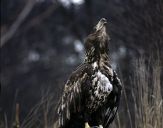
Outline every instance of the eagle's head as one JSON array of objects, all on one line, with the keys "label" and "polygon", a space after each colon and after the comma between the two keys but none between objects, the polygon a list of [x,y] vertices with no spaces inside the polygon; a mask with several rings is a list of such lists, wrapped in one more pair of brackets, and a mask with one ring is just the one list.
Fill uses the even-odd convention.
[{"label": "eagle's head", "polygon": [[107,33],[106,32],[106,28],[107,20],[104,18],[102,18],[95,26],[92,33],[86,38],[85,44],[86,56],[85,61],[91,63],[99,60],[103,55],[107,55],[108,49],[108,43],[109,37]]},{"label": "eagle's head", "polygon": [[[107,20],[104,18],[102,18],[97,24],[94,28],[94,30],[96,33],[102,34],[106,34],[106,28]],[[101,30],[101,33],[100,32]]]}]

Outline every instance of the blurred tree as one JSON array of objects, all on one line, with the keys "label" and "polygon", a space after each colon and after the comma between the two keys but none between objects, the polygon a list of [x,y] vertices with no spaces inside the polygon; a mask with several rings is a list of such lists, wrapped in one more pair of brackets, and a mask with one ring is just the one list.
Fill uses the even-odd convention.
[{"label": "blurred tree", "polygon": [[[21,110],[21,120],[29,111],[32,107],[41,97],[41,90],[44,89],[51,88],[51,90],[55,96],[54,104],[56,103],[68,74],[82,61],[84,52],[83,47],[84,39],[94,25],[102,16],[109,20],[108,30],[111,40],[109,46],[111,59],[113,60],[113,67],[115,68],[119,67],[126,76],[131,74],[130,70],[132,67],[133,60],[144,53],[147,57],[151,54],[159,54],[162,64],[163,56],[163,30],[162,1],[160,0],[155,1],[145,0],[105,0],[101,1],[97,0],[80,0],[80,2],[76,2],[75,0],[70,0],[66,3],[65,0],[1,0],[1,21],[0,25],[1,31],[1,71],[0,73],[1,77],[2,93],[0,99],[0,111],[1,115],[7,114],[7,116],[11,121],[14,102],[19,102]],[[128,77],[124,77],[124,81],[127,86]],[[7,40],[3,38],[9,33],[10,33]]]}]

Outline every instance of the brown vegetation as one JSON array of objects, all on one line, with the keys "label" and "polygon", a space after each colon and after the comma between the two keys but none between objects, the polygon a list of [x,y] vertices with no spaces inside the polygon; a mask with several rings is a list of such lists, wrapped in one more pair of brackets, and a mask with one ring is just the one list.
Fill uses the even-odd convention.
[{"label": "brown vegetation", "polygon": [[[151,58],[150,60],[146,60],[143,58],[141,58],[136,61],[135,62],[135,67],[131,81],[132,88],[130,94],[127,94],[125,86],[124,87],[124,97],[126,104],[127,111],[124,111],[128,114],[123,113],[119,113],[117,117],[117,124],[115,120],[114,124],[114,127],[119,128],[125,128],[129,127],[134,128],[162,128],[163,126],[163,100],[161,90],[161,74],[162,68],[160,64],[160,59],[155,60],[157,59]],[[121,105],[121,109],[124,109],[123,105],[122,107]],[[120,118],[121,119],[123,120],[121,122]],[[134,111],[132,110],[134,107]],[[130,98],[131,100],[128,99]],[[129,106],[130,103],[130,108]]]},{"label": "brown vegetation", "polygon": [[[133,72],[133,76],[131,76],[131,83],[132,87],[129,93],[125,90],[127,90],[125,86],[123,86],[123,95],[121,103],[120,110],[113,124],[112,125],[113,128],[129,128],[127,127],[134,128],[162,128],[163,126],[163,101],[161,91],[161,71],[160,60],[158,59],[156,60],[152,58],[151,59],[146,61],[145,59],[141,58],[136,61],[135,62],[135,68]],[[54,114],[55,116],[55,110],[56,104],[53,103],[53,94],[49,94],[47,91],[47,93],[43,93],[43,97],[40,103],[34,107],[26,118],[20,124],[20,128],[31,128],[42,127],[46,128],[53,127],[53,122],[55,119]],[[16,118],[14,123],[15,125],[15,123],[19,125],[19,104],[17,104],[16,107]],[[0,127],[4,127],[6,128],[12,125],[7,124],[5,119],[4,118],[4,123],[2,123]]]}]

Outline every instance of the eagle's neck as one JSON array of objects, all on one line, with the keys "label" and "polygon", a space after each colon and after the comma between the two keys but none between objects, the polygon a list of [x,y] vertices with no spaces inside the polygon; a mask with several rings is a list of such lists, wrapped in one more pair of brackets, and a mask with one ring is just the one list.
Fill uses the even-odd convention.
[{"label": "eagle's neck", "polygon": [[97,63],[99,68],[100,66],[105,64],[106,66],[109,65],[109,58],[107,53],[108,51],[108,41],[109,37],[107,33],[106,32],[106,28],[105,23],[106,25],[106,19],[101,19],[95,27],[95,31],[87,37],[85,45],[86,52],[85,63],[94,64],[92,63]]},{"label": "eagle's neck", "polygon": [[107,52],[102,52],[102,53],[98,50],[97,52],[94,48],[94,51],[93,49],[88,52],[86,52],[86,56],[84,62],[87,63],[92,64],[96,63],[98,67],[109,66],[110,68],[110,60],[108,55]]}]

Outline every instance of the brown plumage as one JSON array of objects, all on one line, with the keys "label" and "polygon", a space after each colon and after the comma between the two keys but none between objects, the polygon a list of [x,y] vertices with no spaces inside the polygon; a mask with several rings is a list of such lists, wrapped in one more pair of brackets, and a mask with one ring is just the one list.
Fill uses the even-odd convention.
[{"label": "brown plumage", "polygon": [[110,124],[113,120],[116,113],[118,109],[120,99],[121,91],[121,84],[119,79],[115,71],[111,67],[109,59],[107,52],[108,52],[108,42],[109,38],[106,32],[106,19],[102,18],[95,27],[93,33],[88,36],[85,42],[86,57],[85,58],[84,63],[79,66],[71,75],[66,84],[64,89],[63,94],[59,102],[58,113],[59,117],[58,118],[60,128],[82,128],[92,126],[97,126],[101,127],[108,128]]}]

